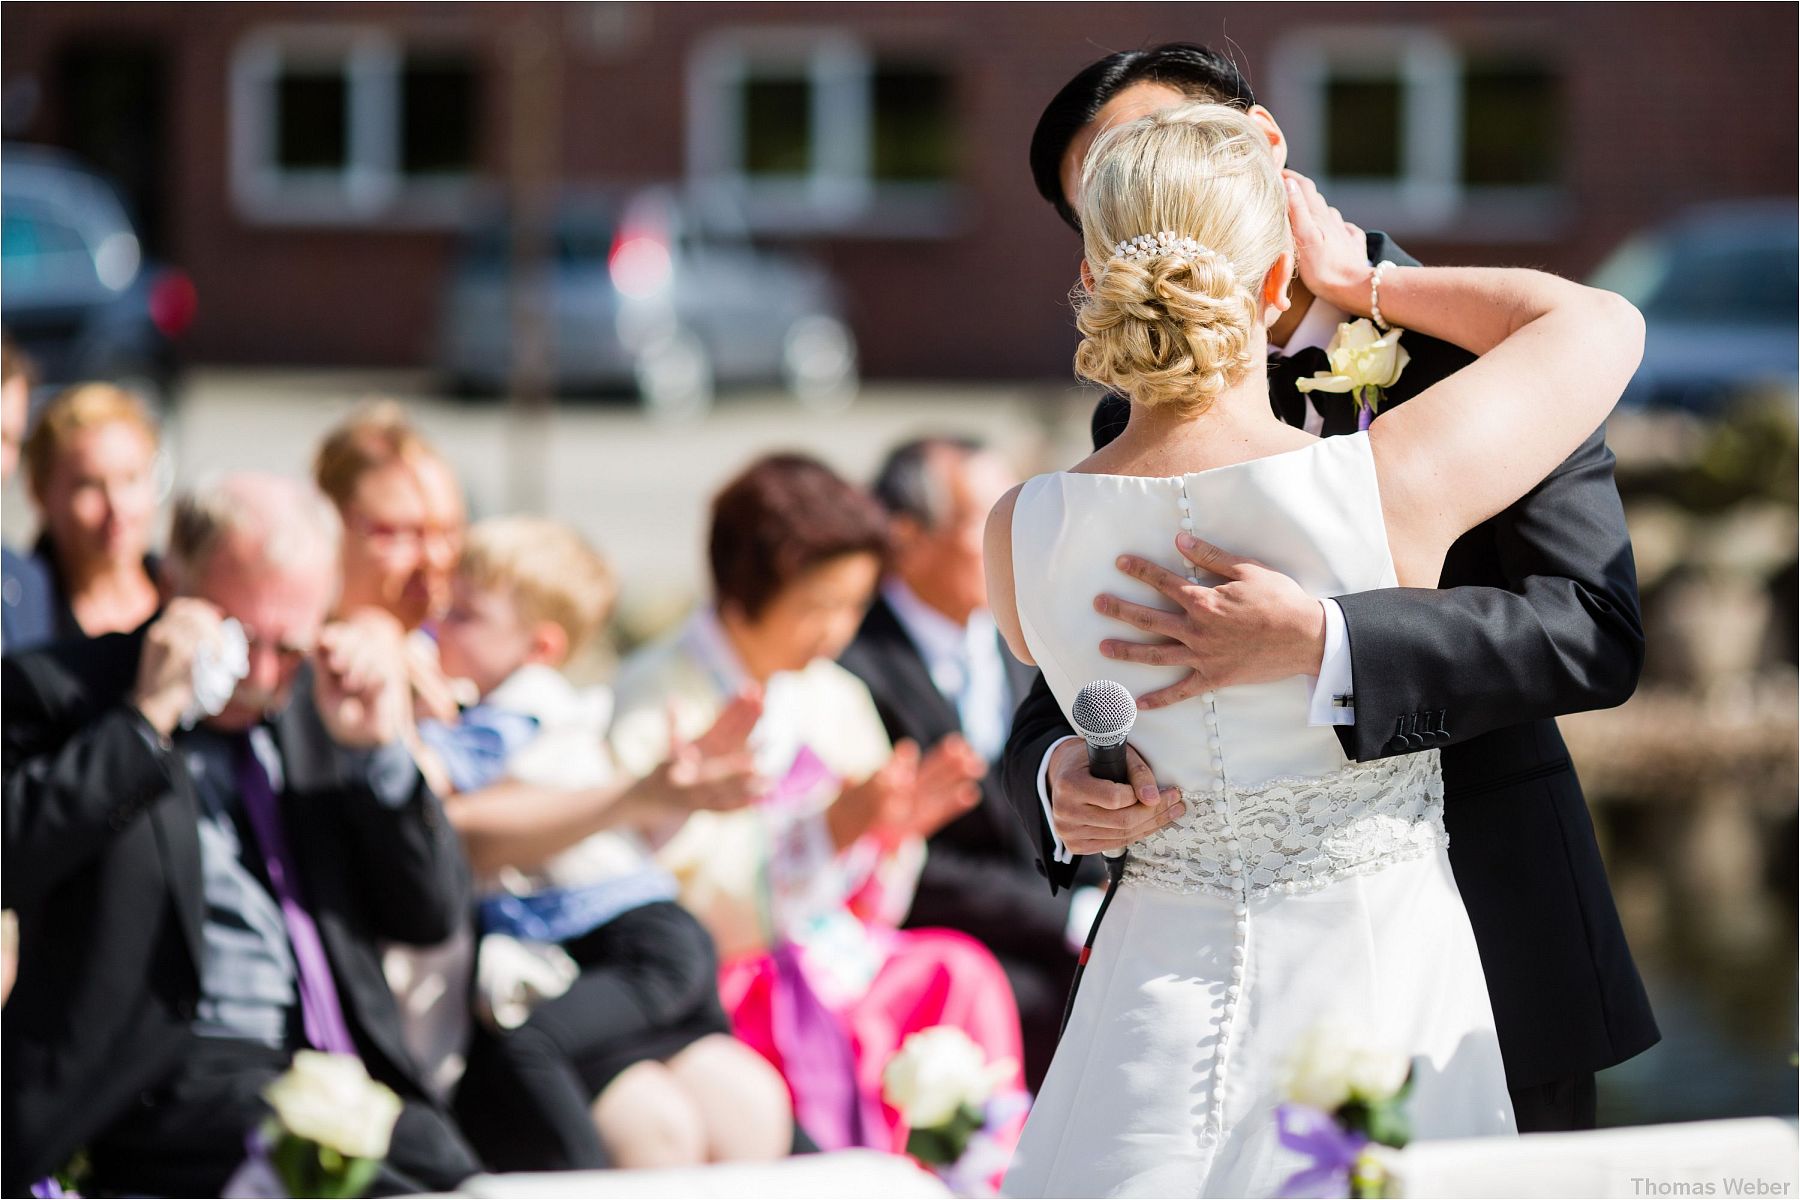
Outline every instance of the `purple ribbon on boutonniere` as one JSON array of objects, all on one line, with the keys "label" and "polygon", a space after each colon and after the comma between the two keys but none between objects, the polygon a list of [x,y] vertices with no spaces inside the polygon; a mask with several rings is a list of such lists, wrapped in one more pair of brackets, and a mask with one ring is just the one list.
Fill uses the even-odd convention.
[{"label": "purple ribbon on boutonniere", "polygon": [[1345,1131],[1331,1115],[1311,1106],[1284,1102],[1276,1111],[1279,1145],[1310,1158],[1310,1164],[1289,1176],[1280,1190],[1283,1197],[1343,1197],[1349,1194],[1352,1175],[1356,1161],[1368,1141],[1365,1135]]}]

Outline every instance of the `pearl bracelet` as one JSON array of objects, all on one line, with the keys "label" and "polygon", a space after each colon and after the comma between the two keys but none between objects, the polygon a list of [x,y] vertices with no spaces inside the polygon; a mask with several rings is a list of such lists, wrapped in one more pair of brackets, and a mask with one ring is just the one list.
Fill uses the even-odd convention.
[{"label": "pearl bracelet", "polygon": [[1382,272],[1387,269],[1398,267],[1392,260],[1383,260],[1374,269],[1371,279],[1371,317],[1378,330],[1385,333],[1392,327],[1382,318],[1379,302],[1379,290]]}]

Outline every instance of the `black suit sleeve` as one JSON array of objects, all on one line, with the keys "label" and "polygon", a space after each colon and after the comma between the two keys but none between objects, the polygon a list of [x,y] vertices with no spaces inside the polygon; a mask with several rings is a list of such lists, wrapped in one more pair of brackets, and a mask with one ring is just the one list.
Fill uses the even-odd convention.
[{"label": "black suit sleeve", "polygon": [[1644,642],[1630,541],[1613,475],[1614,459],[1600,430],[1528,496],[1468,535],[1451,550],[1446,571],[1466,578],[1456,566],[1460,551],[1471,562],[1498,563],[1497,586],[1461,586],[1444,589],[1387,589],[1337,597],[1348,635],[1357,723],[1336,728],[1348,756],[1361,761],[1461,741],[1520,722],[1622,704],[1634,691],[1643,660]]},{"label": "black suit sleeve", "polygon": [[[113,837],[130,826],[170,785],[168,768],[152,730],[135,710],[120,704],[85,719],[71,680],[50,679],[41,691],[37,679],[19,662],[8,657],[0,671],[0,744],[3,748],[4,832],[4,881],[0,899],[7,908],[31,904],[101,851]],[[66,703],[48,698],[67,690]],[[53,670],[39,656],[36,670]]]},{"label": "black suit sleeve", "polygon": [[1037,675],[1024,702],[1017,708],[1001,764],[1003,790],[1033,838],[1052,891],[1071,886],[1081,859],[1061,865],[1054,860],[1055,837],[1045,817],[1036,779],[1045,754],[1057,739],[1074,734],[1041,673]]},{"label": "black suit sleeve", "polygon": [[381,938],[425,946],[447,939],[468,917],[471,894],[470,874],[463,848],[445,815],[441,802],[414,768],[410,791],[401,805],[384,803],[358,771],[338,798],[347,837],[347,848],[372,931]]}]

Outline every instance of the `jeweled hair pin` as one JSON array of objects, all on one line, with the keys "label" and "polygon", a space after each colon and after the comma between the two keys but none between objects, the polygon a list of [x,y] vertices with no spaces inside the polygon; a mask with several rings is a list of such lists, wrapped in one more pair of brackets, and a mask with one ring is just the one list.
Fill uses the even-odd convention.
[{"label": "jeweled hair pin", "polygon": [[1217,259],[1221,257],[1217,252],[1192,238],[1166,230],[1150,234],[1142,234],[1118,242],[1113,249],[1115,258],[1128,262],[1147,261],[1158,257],[1175,256],[1191,261],[1202,259]]}]

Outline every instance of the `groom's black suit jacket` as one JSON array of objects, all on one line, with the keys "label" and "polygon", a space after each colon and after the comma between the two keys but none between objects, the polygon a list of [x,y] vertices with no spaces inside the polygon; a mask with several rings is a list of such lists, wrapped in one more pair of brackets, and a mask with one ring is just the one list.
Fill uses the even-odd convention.
[{"label": "groom's black suit jacket", "polygon": [[[1644,644],[1628,533],[1602,428],[1524,499],[1461,537],[1448,552],[1438,589],[1394,588],[1340,596],[1352,664],[1356,724],[1336,728],[1348,758],[1365,761],[1431,747],[1441,748],[1450,861],[1477,939],[1511,1088],[1518,1089],[1597,1070],[1641,1053],[1660,1037],[1620,924],[1579,782],[1553,717],[1623,703],[1636,687]],[[1003,765],[1006,793],[1039,842],[1041,865],[1055,889],[1068,884],[1072,867],[1053,862],[1053,838],[1038,796],[1035,775],[1050,743],[1073,732],[1040,674],[1015,718]],[[1462,349],[1410,332],[1403,340],[1412,358],[1383,407],[1399,404],[1472,361]],[[1094,416],[1096,444],[1104,444],[1124,428],[1127,404],[1108,396]],[[1371,233],[1369,259],[1417,265],[1381,233]],[[1254,557],[1256,547],[1224,547]],[[1293,397],[1271,395],[1278,410]]]},{"label": "groom's black suit jacket", "polygon": [[[30,1182],[60,1168],[75,1149],[92,1143],[175,1070],[190,1042],[199,989],[204,911],[197,800],[180,755],[158,748],[141,717],[127,705],[145,638],[140,630],[6,658],[0,670],[4,793],[3,902],[21,915],[18,981],[0,1017],[6,1195],[23,1195]],[[385,808],[364,782],[343,778],[340,753],[319,721],[303,675],[292,701],[272,726],[286,778],[282,809],[303,895],[319,928],[352,1035],[369,1072],[409,1101],[429,1102],[401,1037],[398,1009],[382,973],[377,939],[423,944],[441,941],[465,916],[470,893],[466,860],[438,800],[421,780],[400,809]]]}]

